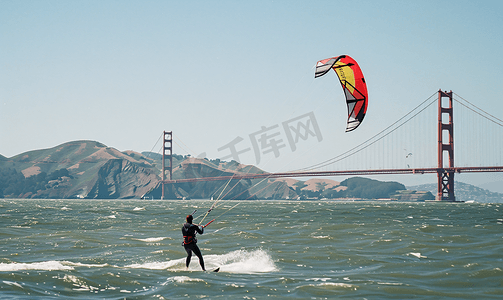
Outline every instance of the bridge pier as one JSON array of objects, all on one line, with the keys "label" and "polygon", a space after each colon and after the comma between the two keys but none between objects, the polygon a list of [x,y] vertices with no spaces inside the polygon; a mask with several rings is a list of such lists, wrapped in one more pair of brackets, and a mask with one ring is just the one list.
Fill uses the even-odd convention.
[{"label": "bridge pier", "polygon": [[[453,120],[453,105],[452,91],[449,92],[440,90],[438,92],[438,169],[437,173],[438,183],[438,190],[436,198],[437,201],[442,201],[455,202],[454,187],[454,171],[451,170],[454,168],[454,142],[453,127],[454,129]],[[449,172],[444,165],[444,154],[447,154]],[[447,98],[448,102],[447,105],[444,105],[444,98]]]}]

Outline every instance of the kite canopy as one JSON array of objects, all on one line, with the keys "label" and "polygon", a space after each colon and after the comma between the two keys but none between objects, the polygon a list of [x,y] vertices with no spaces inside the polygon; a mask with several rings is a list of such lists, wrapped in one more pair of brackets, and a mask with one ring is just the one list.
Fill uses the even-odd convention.
[{"label": "kite canopy", "polygon": [[356,61],[348,55],[342,55],[340,56],[326,59],[318,61],[316,65],[315,78],[325,75],[331,68],[335,71],[339,79],[345,94],[348,111],[348,118],[346,132],[352,131],[358,127],[364,118],[367,109],[368,101],[368,96],[366,84],[362,71]]}]

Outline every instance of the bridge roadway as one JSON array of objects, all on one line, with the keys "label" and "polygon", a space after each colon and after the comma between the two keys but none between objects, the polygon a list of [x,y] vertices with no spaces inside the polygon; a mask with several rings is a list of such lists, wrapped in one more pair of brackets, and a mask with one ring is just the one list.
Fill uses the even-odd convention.
[{"label": "bridge roadway", "polygon": [[443,169],[435,168],[397,169],[367,170],[330,171],[308,171],[296,172],[274,173],[248,174],[237,174],[230,176],[206,177],[169,180],[164,180],[163,184],[180,183],[188,183],[195,182],[212,181],[250,179],[275,178],[306,177],[335,176],[362,175],[400,174],[420,174],[437,173],[440,171],[445,171],[451,173],[466,173],[489,172],[503,172],[503,166],[496,166],[494,167],[466,167],[444,168]]}]

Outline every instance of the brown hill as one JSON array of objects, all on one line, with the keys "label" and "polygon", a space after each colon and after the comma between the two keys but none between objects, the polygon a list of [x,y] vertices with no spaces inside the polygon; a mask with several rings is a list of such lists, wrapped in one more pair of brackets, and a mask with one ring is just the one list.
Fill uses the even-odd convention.
[{"label": "brown hill", "polygon": [[[132,198],[161,198],[162,185],[160,184],[161,155],[154,153],[139,153],[132,151],[120,151],[95,141],[74,141],[51,148],[26,152],[11,158],[0,157],[0,175],[3,179],[0,183],[0,197],[35,198],[80,198],[103,199]],[[166,186],[166,199],[198,198],[203,199],[215,198],[220,199],[329,199],[351,196],[350,189],[354,193],[361,183],[353,187],[328,179],[311,179],[304,181],[293,179],[265,179],[229,180],[172,184]],[[241,164],[235,161],[210,160],[177,155],[173,155],[173,179],[212,177],[265,173],[255,166]],[[374,183],[375,187],[361,187],[365,190],[378,189],[380,184]]]},{"label": "brown hill", "polygon": [[[61,178],[56,182],[52,182],[48,188],[42,189],[28,195],[18,195],[19,197],[38,198],[122,198],[139,197],[157,184],[158,178],[153,167],[153,161],[136,152],[128,151],[124,153],[94,141],[73,141],[48,149],[30,151],[1,161],[0,168],[12,168],[22,173],[26,177],[34,176],[42,172],[49,173],[62,169],[67,169],[71,177]],[[118,186],[122,186],[119,190]]]}]

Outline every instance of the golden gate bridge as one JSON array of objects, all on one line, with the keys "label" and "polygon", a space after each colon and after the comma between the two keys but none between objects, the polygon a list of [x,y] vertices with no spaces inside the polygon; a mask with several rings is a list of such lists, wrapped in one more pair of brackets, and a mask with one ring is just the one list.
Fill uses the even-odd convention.
[{"label": "golden gate bridge", "polygon": [[[503,163],[499,162],[499,166],[490,165],[476,166],[454,166],[454,142],[455,138],[454,131],[453,104],[454,100],[452,91],[444,91],[440,90],[409,113],[382,131],[361,144],[333,158],[306,168],[299,170],[287,172],[250,174],[234,174],[230,176],[205,177],[195,178],[173,179],[173,166],[172,155],[173,143],[172,132],[168,131],[164,132],[162,163],[162,196],[164,200],[165,190],[165,184],[190,183],[205,181],[219,181],[251,179],[335,176],[369,175],[412,174],[437,174],[437,190],[436,201],[455,202],[454,187],[454,174],[459,173],[503,172]],[[316,171],[311,170],[330,166],[347,159],[362,151],[371,147],[382,147],[386,143],[385,138],[424,111],[437,103],[436,130],[436,165],[427,167],[411,167],[408,163],[406,168],[385,168],[351,169]],[[503,157],[503,145],[498,144],[501,140],[501,135],[491,136],[489,142],[464,142],[462,149],[475,148],[475,152],[467,156],[495,156],[494,153],[488,155],[484,150],[491,149],[497,152],[496,156]],[[457,95],[460,99],[455,100],[462,108],[471,113],[471,117],[464,116],[463,119],[477,117],[496,125],[497,128],[503,128],[503,121],[475,106]],[[473,136],[482,136],[481,129],[476,129],[472,122],[464,131],[471,131]],[[432,148],[432,145],[423,145],[415,151],[420,156],[426,147]],[[414,139],[415,134],[407,134],[407,138],[401,137],[401,141]],[[417,130],[427,132],[421,128],[427,123],[421,120]],[[466,151],[461,151],[460,156],[466,156]],[[486,125],[477,121],[480,126]],[[437,98],[430,101],[436,94]],[[407,157],[413,155],[408,152]]]}]

